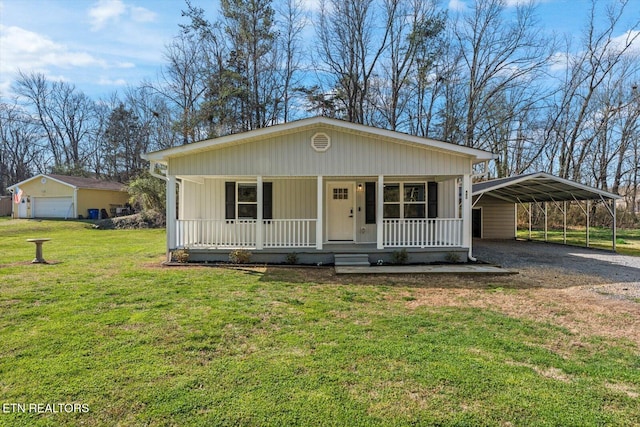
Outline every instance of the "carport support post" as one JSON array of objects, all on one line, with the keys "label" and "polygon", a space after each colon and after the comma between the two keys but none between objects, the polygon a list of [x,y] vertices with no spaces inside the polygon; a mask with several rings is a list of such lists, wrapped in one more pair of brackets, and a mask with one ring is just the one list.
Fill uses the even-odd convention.
[{"label": "carport support post", "polygon": [[563,200],[563,244],[567,245],[566,244],[567,226],[567,202]]},{"label": "carport support post", "polygon": [[529,227],[528,232],[529,234],[528,239],[531,240],[532,238],[532,205],[530,201],[529,203],[529,207],[528,211],[529,217]]},{"label": "carport support post", "polygon": [[547,214],[548,216],[547,202],[543,202],[544,208],[544,238],[546,243],[548,240],[548,229]]},{"label": "carport support post", "polygon": [[589,238],[590,234],[589,232],[590,216],[589,212],[590,206],[589,200],[586,200],[586,212],[585,210],[586,216],[586,247],[589,247]]},{"label": "carport support post", "polygon": [[612,225],[612,248],[615,253],[616,251],[616,244],[617,236],[616,237],[617,230],[616,232],[617,227],[616,222],[617,218],[616,210],[615,199],[611,199],[611,203],[612,217],[613,218]]}]

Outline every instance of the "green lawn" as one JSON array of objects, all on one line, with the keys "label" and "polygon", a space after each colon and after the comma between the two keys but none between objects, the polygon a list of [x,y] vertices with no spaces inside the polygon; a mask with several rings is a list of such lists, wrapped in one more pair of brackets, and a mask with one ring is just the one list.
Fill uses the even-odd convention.
[{"label": "green lawn", "polygon": [[[618,253],[636,256],[640,256],[640,229],[617,229],[616,250]],[[605,228],[594,227],[590,229],[590,247],[608,249],[612,249],[612,242],[611,229]],[[567,244],[579,246],[585,246],[586,242],[586,233],[584,228],[573,228],[567,230]],[[549,242],[559,243],[563,243],[563,230],[550,230],[547,232]],[[532,239],[537,240],[544,241],[544,230],[537,229],[532,231]],[[519,228],[517,234],[518,238],[527,239],[529,235],[528,229]]]},{"label": "green lawn", "polygon": [[[636,392],[621,392],[610,384],[623,384],[626,390],[640,390],[640,351],[628,340],[590,336],[580,345],[567,345],[559,352],[557,342],[580,342],[573,331],[542,320],[524,320],[502,314],[497,310],[430,305],[413,308],[408,304],[422,288],[420,284],[386,284],[309,282],[303,269],[236,270],[205,267],[163,267],[164,230],[93,230],[84,222],[0,220],[0,405],[0,425],[21,426],[138,426],[399,426],[422,425],[457,426],[591,426],[640,424],[640,403]],[[7,404],[86,404],[87,413],[20,413]],[[35,247],[24,240],[31,237],[52,237],[44,246],[44,255],[51,265],[31,265]],[[489,281],[477,294],[526,291],[493,286]]]}]

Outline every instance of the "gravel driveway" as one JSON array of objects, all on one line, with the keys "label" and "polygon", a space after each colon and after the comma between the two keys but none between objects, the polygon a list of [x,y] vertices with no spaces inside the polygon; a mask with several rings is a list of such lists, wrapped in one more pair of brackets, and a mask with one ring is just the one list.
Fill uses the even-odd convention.
[{"label": "gravel driveway", "polygon": [[498,241],[473,239],[473,255],[481,261],[517,270],[527,268],[539,268],[559,270],[566,274],[577,274],[598,277],[601,284],[590,286],[586,283],[594,291],[606,294],[614,294],[621,297],[635,299],[640,299],[640,257],[626,256],[607,251],[539,242],[504,240]]}]

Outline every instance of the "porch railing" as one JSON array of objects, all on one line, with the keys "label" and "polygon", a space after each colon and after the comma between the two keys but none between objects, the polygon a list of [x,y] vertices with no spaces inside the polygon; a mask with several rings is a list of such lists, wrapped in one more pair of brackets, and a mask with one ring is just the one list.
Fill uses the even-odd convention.
[{"label": "porch railing", "polygon": [[[224,220],[190,219],[188,220],[177,220],[177,247],[235,248],[257,248],[257,220]],[[462,247],[462,219],[438,219],[384,219],[383,224],[383,247]],[[274,219],[262,221],[262,242],[264,248],[295,248],[314,247],[316,243],[316,219]]]},{"label": "porch railing", "polygon": [[277,219],[275,220],[265,220],[263,229],[264,247],[280,247],[285,248],[308,247],[315,246],[315,219]]},{"label": "porch railing", "polygon": [[251,248],[256,246],[256,220],[211,220],[191,219],[189,220],[177,220],[177,241],[178,247],[195,247],[199,246],[210,247],[237,248]]},{"label": "porch railing", "polygon": [[[257,234],[258,220],[225,220],[189,219],[187,220],[177,220],[177,247],[237,248],[257,248]],[[264,247],[296,248],[301,247],[315,247],[315,219],[278,219],[276,220],[264,220],[262,228]]]},{"label": "porch railing", "polygon": [[437,218],[435,219],[387,219],[383,220],[383,246],[388,247],[451,247],[462,246],[462,219],[445,219]]}]

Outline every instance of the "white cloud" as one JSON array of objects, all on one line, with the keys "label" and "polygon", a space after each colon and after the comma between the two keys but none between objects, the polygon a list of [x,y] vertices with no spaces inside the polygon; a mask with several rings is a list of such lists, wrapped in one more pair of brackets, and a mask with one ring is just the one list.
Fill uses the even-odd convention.
[{"label": "white cloud", "polygon": [[113,80],[106,77],[101,77],[98,82],[98,85],[105,86],[125,86],[127,83],[127,81],[123,79],[117,79]]},{"label": "white cloud", "polygon": [[462,12],[466,10],[467,6],[464,0],[449,0],[448,9],[452,11],[458,12]]},{"label": "white cloud", "polygon": [[627,55],[636,56],[640,55],[640,31],[628,31],[621,35],[612,39],[611,39],[613,47],[618,50],[622,50],[627,44],[631,42],[631,43],[626,53]]},{"label": "white cloud", "polygon": [[137,22],[154,22],[157,18],[157,14],[154,12],[142,7],[131,6],[130,11],[132,19]]},{"label": "white cloud", "polygon": [[526,6],[537,2],[534,0],[506,0],[505,2],[505,6],[509,7]]},{"label": "white cloud", "polygon": [[129,5],[125,4],[122,0],[100,0],[89,9],[88,12],[93,31],[97,31],[104,28],[111,22],[117,22],[124,18],[129,18],[135,22],[154,22],[157,18],[157,14],[150,10],[142,7]]},{"label": "white cloud", "polygon": [[93,31],[101,30],[110,20],[116,20],[126,12],[126,8],[124,4],[121,0],[99,0],[88,12],[91,22]]},{"label": "white cloud", "polygon": [[320,9],[320,0],[301,0],[302,7],[306,10],[312,12],[318,12]]},{"label": "white cloud", "polygon": [[90,67],[94,66],[103,67],[107,66],[106,62],[93,56],[87,52],[75,51],[71,50],[66,46],[55,42],[43,35],[14,26],[9,26],[0,25],[0,43],[3,59],[0,63],[0,71],[4,73],[13,73],[18,69],[43,71],[52,66],[61,68],[82,67]]}]

